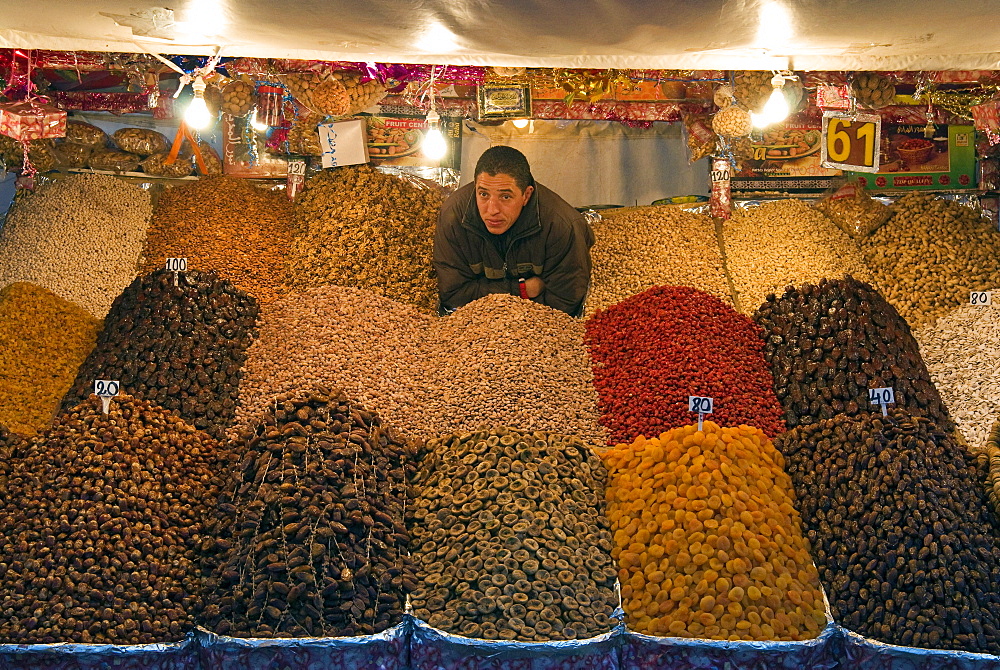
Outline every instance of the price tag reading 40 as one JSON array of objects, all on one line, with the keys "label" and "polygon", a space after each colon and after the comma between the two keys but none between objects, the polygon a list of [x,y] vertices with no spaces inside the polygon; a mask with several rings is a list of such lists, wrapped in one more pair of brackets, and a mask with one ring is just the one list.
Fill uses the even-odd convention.
[{"label": "price tag reading 40", "polygon": [[879,172],[879,166],[881,135],[881,116],[866,114],[848,115],[840,112],[824,112],[822,128],[821,153],[823,167],[864,172]]},{"label": "price tag reading 40", "polygon": [[894,391],[892,387],[883,387],[881,388],[869,389],[869,400],[871,404],[875,404],[881,406],[883,416],[887,416],[887,405],[891,404],[895,404]]}]

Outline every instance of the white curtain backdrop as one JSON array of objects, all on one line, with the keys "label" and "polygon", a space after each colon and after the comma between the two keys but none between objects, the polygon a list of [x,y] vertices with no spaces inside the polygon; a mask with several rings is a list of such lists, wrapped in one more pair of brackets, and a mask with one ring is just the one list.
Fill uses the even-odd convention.
[{"label": "white curtain backdrop", "polygon": [[526,155],[536,180],[557,192],[573,206],[611,204],[628,206],[647,205],[659,198],[682,195],[709,193],[709,167],[707,158],[689,166],[680,123],[655,123],[649,129],[629,128],[617,122],[601,121],[535,121],[525,129],[517,129],[507,122],[500,126],[483,126],[468,121],[462,136],[462,185],[472,180],[475,165],[480,155],[492,145],[505,144],[515,147]]}]

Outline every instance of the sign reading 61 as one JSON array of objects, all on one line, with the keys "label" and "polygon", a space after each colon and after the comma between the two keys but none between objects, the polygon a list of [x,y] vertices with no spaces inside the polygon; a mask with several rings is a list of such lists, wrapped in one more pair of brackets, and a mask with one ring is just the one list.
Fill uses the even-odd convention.
[{"label": "sign reading 61", "polygon": [[878,172],[879,166],[881,135],[881,116],[866,114],[849,115],[837,112],[825,112],[823,117],[822,136],[822,163],[824,167],[863,172]]}]

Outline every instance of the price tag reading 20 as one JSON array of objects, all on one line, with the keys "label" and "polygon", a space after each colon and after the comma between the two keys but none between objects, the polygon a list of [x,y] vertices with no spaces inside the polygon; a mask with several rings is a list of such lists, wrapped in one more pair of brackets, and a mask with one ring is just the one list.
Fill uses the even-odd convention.
[{"label": "price tag reading 20", "polygon": [[863,172],[878,172],[879,167],[881,136],[881,116],[866,114],[849,115],[829,111],[824,112],[822,130],[822,163],[823,167]]},{"label": "price tag reading 20", "polygon": [[111,399],[117,396],[120,390],[120,381],[114,380],[94,380],[94,393],[101,398],[102,406],[102,410],[105,415],[109,413],[110,403]]}]

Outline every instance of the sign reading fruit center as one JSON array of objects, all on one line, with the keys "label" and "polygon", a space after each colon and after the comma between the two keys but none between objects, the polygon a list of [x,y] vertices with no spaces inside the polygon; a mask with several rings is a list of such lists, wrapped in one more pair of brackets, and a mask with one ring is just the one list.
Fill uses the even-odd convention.
[{"label": "sign reading fruit center", "polygon": [[823,114],[822,137],[822,163],[824,167],[863,172],[878,172],[879,168],[881,137],[881,120],[880,116],[863,114],[853,115],[827,111]]}]

